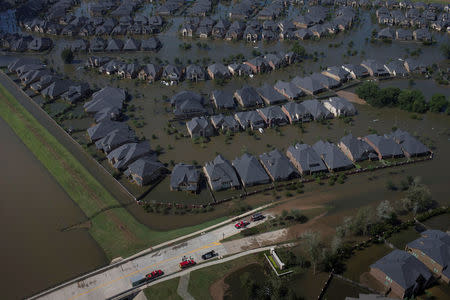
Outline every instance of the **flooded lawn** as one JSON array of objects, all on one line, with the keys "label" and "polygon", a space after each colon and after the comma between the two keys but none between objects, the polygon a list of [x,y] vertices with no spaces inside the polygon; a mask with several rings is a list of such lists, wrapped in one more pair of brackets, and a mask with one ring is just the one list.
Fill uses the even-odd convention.
[{"label": "flooded lawn", "polygon": [[343,300],[347,297],[358,297],[360,293],[367,294],[371,294],[368,290],[355,285],[353,285],[337,277],[333,277],[331,281],[323,298],[325,300]]},{"label": "flooded lawn", "polygon": [[393,235],[392,236],[392,237],[388,239],[388,242],[392,243],[395,247],[401,250],[404,250],[406,245],[407,244],[412,241],[420,237],[420,234],[412,227],[406,230],[402,230],[402,231]]},{"label": "flooded lawn", "polygon": [[449,214],[445,214],[443,215],[437,216],[423,222],[427,227],[427,228],[432,229],[441,230],[445,232],[450,230],[450,216]]},{"label": "flooded lawn", "polygon": [[351,258],[347,261],[346,266],[346,270],[343,275],[345,277],[354,281],[359,282],[362,274],[369,271],[369,266],[379,259],[387,254],[393,250],[384,244],[376,244],[362,250],[357,250]]},{"label": "flooded lawn", "polygon": [[[83,214],[47,171],[19,139],[4,121],[0,118],[0,136],[3,142],[0,148],[0,156],[6,158],[15,158],[2,160],[2,171],[0,175],[0,187],[2,191],[0,214],[0,233],[3,239],[0,254],[3,258],[3,268],[1,277],[3,297],[7,299],[21,299],[78,275],[106,264],[107,260],[102,251],[86,230],[80,230],[61,232],[60,228],[77,222],[83,218]],[[26,285],[22,285],[18,288],[19,283],[23,281],[24,276],[31,278]]]}]

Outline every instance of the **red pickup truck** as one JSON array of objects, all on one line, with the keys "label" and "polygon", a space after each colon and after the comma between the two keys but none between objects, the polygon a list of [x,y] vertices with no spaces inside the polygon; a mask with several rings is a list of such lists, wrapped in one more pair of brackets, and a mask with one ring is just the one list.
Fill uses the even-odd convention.
[{"label": "red pickup truck", "polygon": [[241,229],[247,227],[250,223],[248,221],[244,220],[242,221],[241,221],[236,224],[235,223],[235,228],[237,229]]},{"label": "red pickup truck", "polygon": [[187,268],[196,264],[196,262],[192,259],[186,259],[188,260],[183,260],[179,265],[181,269],[183,269]]},{"label": "red pickup truck", "polygon": [[146,277],[147,280],[151,280],[156,279],[156,278],[161,276],[165,274],[164,273],[162,270],[154,270],[156,271],[152,271],[152,272],[147,274]]}]

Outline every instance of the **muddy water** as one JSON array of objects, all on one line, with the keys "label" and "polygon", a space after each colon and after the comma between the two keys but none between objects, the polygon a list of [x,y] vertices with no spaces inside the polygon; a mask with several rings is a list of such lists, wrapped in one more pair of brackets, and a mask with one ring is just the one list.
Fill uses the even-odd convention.
[{"label": "muddy water", "polygon": [[[62,233],[58,229],[80,220],[83,216],[80,210],[46,170],[8,126],[4,120],[0,118],[0,137],[3,142],[0,151],[2,170],[0,174],[0,234],[2,238],[0,253],[2,260],[2,269],[0,277],[2,294],[2,299],[21,299],[61,282],[105,264],[106,259],[102,251],[86,230],[79,230]],[[26,279],[27,283],[23,284]]]}]

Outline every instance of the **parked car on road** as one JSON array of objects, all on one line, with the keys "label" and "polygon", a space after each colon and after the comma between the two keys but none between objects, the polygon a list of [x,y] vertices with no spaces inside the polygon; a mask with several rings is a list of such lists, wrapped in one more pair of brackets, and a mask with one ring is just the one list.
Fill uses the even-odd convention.
[{"label": "parked car on road", "polygon": [[154,270],[156,271],[152,271],[152,272],[147,274],[146,276],[147,280],[153,280],[165,274],[164,273],[162,270]]},{"label": "parked car on road", "polygon": [[211,251],[206,253],[202,255],[202,259],[205,260],[212,258],[218,255],[214,250]]},{"label": "parked car on road", "polygon": [[253,222],[264,219],[266,217],[263,214],[259,213],[254,213],[256,214],[252,215],[252,217],[251,217]]},{"label": "parked car on road", "polygon": [[247,227],[250,223],[248,221],[244,220],[242,221],[241,221],[236,224],[235,223],[235,228],[237,229],[241,229]]},{"label": "parked car on road", "polygon": [[186,260],[181,261],[179,265],[181,269],[183,269],[187,268],[196,264],[196,262],[192,259],[186,259]]}]

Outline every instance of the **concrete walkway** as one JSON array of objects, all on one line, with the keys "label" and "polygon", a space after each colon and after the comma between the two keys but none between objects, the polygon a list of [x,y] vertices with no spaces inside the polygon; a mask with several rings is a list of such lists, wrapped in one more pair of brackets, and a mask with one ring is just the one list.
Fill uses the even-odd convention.
[{"label": "concrete walkway", "polygon": [[188,289],[189,282],[190,276],[190,272],[188,272],[188,273],[180,277],[179,284],[177,290],[178,295],[183,299],[186,300],[195,300],[193,296],[189,294]]}]

